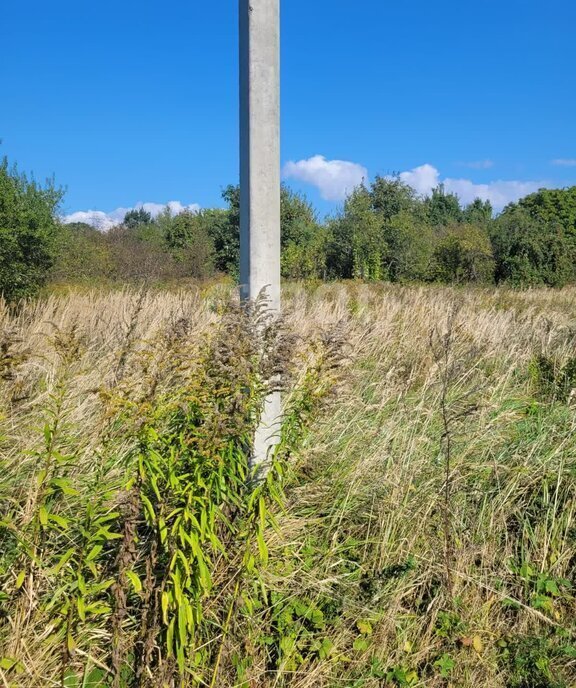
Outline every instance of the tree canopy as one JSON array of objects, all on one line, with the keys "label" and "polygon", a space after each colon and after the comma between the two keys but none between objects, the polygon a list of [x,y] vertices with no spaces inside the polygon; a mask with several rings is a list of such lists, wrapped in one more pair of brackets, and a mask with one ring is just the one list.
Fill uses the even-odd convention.
[{"label": "tree canopy", "polygon": [[8,300],[14,300],[35,294],[45,282],[54,263],[59,228],[56,213],[64,192],[49,181],[43,186],[29,179],[14,167],[9,167],[8,162],[5,158],[0,164],[0,293]]},{"label": "tree canopy", "polygon": [[[336,214],[321,220],[307,198],[284,185],[281,190],[281,225],[282,273],[285,279],[351,279],[426,282],[560,286],[576,281],[576,187],[561,189],[542,189],[508,206],[496,217],[489,201],[477,198],[467,206],[441,185],[422,198],[398,176],[379,177],[354,189]],[[121,224],[104,233],[82,223],[62,225],[56,216],[63,193],[51,181],[42,186],[20,174],[4,160],[0,166],[0,291],[10,301],[36,293],[46,280],[77,281],[171,280],[186,277],[202,279],[218,273],[238,278],[240,243],[240,187],[231,185],[222,190],[223,207],[173,214],[168,207],[155,218],[141,207],[127,212]]]}]

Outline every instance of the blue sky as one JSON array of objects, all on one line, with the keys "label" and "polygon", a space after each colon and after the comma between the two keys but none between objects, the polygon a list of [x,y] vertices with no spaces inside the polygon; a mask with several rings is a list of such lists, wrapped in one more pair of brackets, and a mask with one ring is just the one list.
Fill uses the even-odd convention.
[{"label": "blue sky", "polygon": [[[484,0],[474,3],[451,0],[402,2],[325,0],[282,0],[282,153],[285,177],[296,188],[305,191],[323,214],[337,208],[349,188],[364,176],[399,172],[423,194],[440,179],[467,200],[477,193],[493,199],[497,205],[543,185],[560,186],[576,184],[576,4],[571,0]],[[51,2],[6,0],[0,22],[0,152],[40,179],[52,174],[68,189],[63,211],[111,211],[144,203],[219,206],[221,188],[238,180],[237,67],[237,0],[167,0],[156,2],[57,0]]]}]

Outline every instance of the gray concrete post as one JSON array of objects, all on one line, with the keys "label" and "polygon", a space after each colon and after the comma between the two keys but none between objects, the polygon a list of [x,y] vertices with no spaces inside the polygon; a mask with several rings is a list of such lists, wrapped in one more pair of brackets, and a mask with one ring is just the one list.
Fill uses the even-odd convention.
[{"label": "gray concrete post", "polygon": [[[240,32],[240,220],[241,227],[240,268],[241,297],[246,300],[255,300],[263,291],[273,314],[280,311],[280,35],[279,0],[239,0]],[[281,410],[280,393],[273,393],[266,401],[260,424],[254,440],[253,463],[265,470],[271,451],[278,441]]]}]

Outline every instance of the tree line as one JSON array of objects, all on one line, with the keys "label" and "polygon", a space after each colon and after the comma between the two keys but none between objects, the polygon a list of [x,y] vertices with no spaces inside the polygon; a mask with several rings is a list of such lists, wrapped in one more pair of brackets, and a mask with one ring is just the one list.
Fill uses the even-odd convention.
[{"label": "tree line", "polygon": [[[543,189],[509,205],[497,216],[489,202],[477,199],[467,206],[441,185],[424,198],[397,177],[380,177],[353,190],[337,213],[322,221],[306,197],[283,186],[281,191],[282,273],[286,279],[356,279],[398,282],[420,282],[506,284],[520,287],[537,286],[558,287],[576,281],[576,187],[561,189]],[[57,213],[64,193],[50,180],[44,186],[26,177],[4,160],[0,165],[0,292],[10,301],[35,294],[46,282],[163,281],[187,277],[205,279],[221,273],[238,277],[239,253],[240,197],[238,186],[228,186],[222,193],[226,208],[172,214],[167,207],[156,219],[143,209],[130,210],[120,224],[104,233],[84,223],[62,224]]]}]

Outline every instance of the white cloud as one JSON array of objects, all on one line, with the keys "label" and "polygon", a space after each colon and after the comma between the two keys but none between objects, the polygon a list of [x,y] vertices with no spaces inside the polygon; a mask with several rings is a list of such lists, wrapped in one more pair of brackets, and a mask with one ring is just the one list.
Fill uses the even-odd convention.
[{"label": "white cloud", "polygon": [[354,162],[339,160],[327,160],[324,156],[316,155],[308,159],[295,162],[290,160],[283,168],[283,178],[292,178],[312,185],[318,188],[323,199],[330,201],[341,201],[365,180],[368,176],[368,170],[363,166]]},{"label": "white cloud", "polygon": [[197,204],[184,205],[179,201],[171,201],[166,204],[160,204],[151,202],[143,203],[137,203],[133,208],[127,207],[120,207],[108,213],[96,210],[80,211],[62,217],[62,222],[66,224],[78,222],[82,222],[90,225],[102,231],[106,231],[122,222],[127,212],[134,209],[143,209],[151,214],[153,218],[157,217],[167,206],[174,216],[184,211],[198,212],[201,207]]},{"label": "white cloud", "polygon": [[484,160],[473,161],[467,162],[460,162],[459,165],[465,167],[472,169],[489,169],[494,166],[494,162],[488,158]]},{"label": "white cloud", "polygon": [[493,207],[497,210],[501,210],[509,203],[517,201],[521,198],[545,186],[550,186],[544,181],[504,181],[500,180],[491,182],[486,184],[476,184],[469,180],[465,179],[446,179],[444,183],[447,190],[458,195],[461,200],[464,204],[469,204],[476,198],[490,201]]},{"label": "white cloud", "polygon": [[405,183],[412,187],[417,193],[423,196],[427,196],[431,193],[432,189],[438,186],[440,182],[439,172],[436,168],[429,164],[425,164],[409,171],[400,173],[400,179]]},{"label": "white cloud", "polygon": [[566,158],[562,158],[558,159],[551,160],[551,164],[556,166],[560,166],[571,167],[576,166],[576,159]]},{"label": "white cloud", "polygon": [[468,179],[446,178],[442,179],[438,169],[429,164],[425,164],[400,174],[400,179],[410,186],[419,194],[423,196],[431,195],[432,189],[442,183],[447,192],[456,193],[464,204],[470,203],[476,198],[490,201],[496,210],[500,210],[509,203],[516,201],[524,196],[550,184],[545,181],[507,181],[499,180],[483,184],[477,184]]}]

